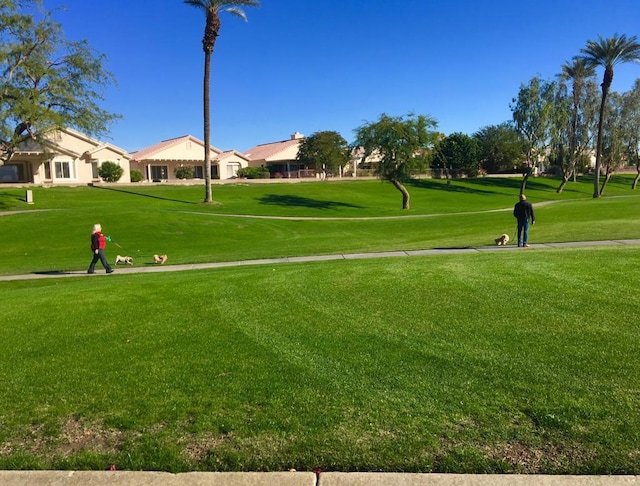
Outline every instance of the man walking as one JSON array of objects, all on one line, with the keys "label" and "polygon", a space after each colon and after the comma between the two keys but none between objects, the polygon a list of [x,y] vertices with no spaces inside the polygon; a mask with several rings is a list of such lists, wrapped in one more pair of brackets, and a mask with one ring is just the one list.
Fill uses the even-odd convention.
[{"label": "man walking", "polygon": [[517,219],[517,227],[518,247],[528,247],[528,240],[529,222],[530,220],[532,225],[535,224],[535,219],[533,205],[527,201],[525,195],[521,193],[519,202],[515,204],[513,212],[514,217]]}]

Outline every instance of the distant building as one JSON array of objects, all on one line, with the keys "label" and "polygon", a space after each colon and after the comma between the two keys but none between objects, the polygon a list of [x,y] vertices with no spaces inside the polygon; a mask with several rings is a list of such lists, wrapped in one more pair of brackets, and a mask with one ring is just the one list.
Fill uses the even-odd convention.
[{"label": "distant building", "polygon": [[[131,160],[131,169],[139,170],[143,175],[143,180],[153,182],[177,182],[176,170],[182,167],[192,167],[194,179],[204,179],[205,170],[204,165],[204,142],[190,135],[169,139],[130,154]],[[238,169],[249,166],[249,160],[246,156],[235,150],[225,151],[210,146],[211,174],[212,179],[232,179],[236,177]]]},{"label": "distant building", "polygon": [[272,175],[288,178],[315,177],[315,170],[303,164],[296,160],[300,145],[304,137],[301,133],[295,132],[289,139],[285,140],[258,145],[243,153],[249,160],[249,166],[255,167],[259,167],[263,166],[269,169]]},{"label": "distant building", "polygon": [[123,175],[119,182],[123,183],[130,182],[129,163],[129,156],[125,150],[109,143],[96,140],[75,130],[67,128],[49,132],[42,145],[33,140],[23,143],[13,155],[9,161],[0,167],[0,183],[22,183],[62,185],[67,184],[83,184],[100,181],[98,169],[102,163],[108,161],[116,163],[124,169]]}]

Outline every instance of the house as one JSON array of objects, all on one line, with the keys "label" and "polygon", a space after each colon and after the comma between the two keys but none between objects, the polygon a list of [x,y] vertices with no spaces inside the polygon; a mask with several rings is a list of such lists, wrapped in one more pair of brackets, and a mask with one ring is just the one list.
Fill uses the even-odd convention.
[{"label": "house", "polygon": [[249,160],[249,166],[254,167],[259,167],[263,166],[268,168],[272,175],[277,174],[286,178],[315,177],[315,170],[308,167],[296,160],[300,144],[305,137],[300,133],[296,132],[287,140],[258,145],[243,153]]},{"label": "house", "polygon": [[[143,175],[143,180],[153,182],[174,182],[180,178],[175,174],[178,169],[186,167],[193,169],[193,179],[204,179],[204,142],[191,135],[187,135],[166,140],[151,146],[131,153],[131,170],[139,170]],[[230,179],[235,178],[239,169],[249,165],[249,160],[246,156],[235,150],[224,151],[210,146],[211,174],[212,179]]]},{"label": "house", "polygon": [[122,167],[124,171],[119,183],[130,182],[129,163],[129,156],[125,150],[109,143],[96,140],[73,129],[66,128],[51,131],[47,134],[44,142],[40,144],[34,140],[30,140],[20,145],[9,161],[0,167],[0,183],[64,184],[84,184],[101,181],[97,170],[103,162],[110,161],[115,163]]}]

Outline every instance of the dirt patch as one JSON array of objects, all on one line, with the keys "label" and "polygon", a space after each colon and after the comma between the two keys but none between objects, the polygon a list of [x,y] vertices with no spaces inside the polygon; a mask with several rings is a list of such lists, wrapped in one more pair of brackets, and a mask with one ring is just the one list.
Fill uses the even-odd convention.
[{"label": "dirt patch", "polygon": [[199,462],[206,458],[209,453],[217,448],[222,444],[230,440],[232,438],[228,435],[220,435],[209,434],[205,435],[191,435],[183,438],[182,442],[185,444],[184,448],[184,452],[188,459],[193,462]]},{"label": "dirt patch", "polygon": [[116,429],[110,429],[101,424],[90,423],[73,418],[69,418],[63,423],[59,436],[46,435],[43,425],[32,425],[23,437],[8,441],[0,445],[0,455],[7,456],[22,451],[36,455],[46,455],[67,457],[84,450],[100,453],[116,453],[124,440],[122,432]]},{"label": "dirt patch", "polygon": [[595,457],[596,453],[592,451],[579,447],[570,447],[552,444],[546,444],[540,447],[534,447],[529,445],[518,443],[506,443],[492,446],[486,446],[484,449],[485,454],[491,459],[503,461],[513,467],[514,471],[527,474],[544,472],[553,469],[561,469],[563,465],[580,463]]}]

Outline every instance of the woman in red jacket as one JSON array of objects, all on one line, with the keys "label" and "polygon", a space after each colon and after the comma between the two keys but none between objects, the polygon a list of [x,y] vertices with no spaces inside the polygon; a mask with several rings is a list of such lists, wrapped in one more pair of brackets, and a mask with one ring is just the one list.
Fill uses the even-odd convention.
[{"label": "woman in red jacket", "polygon": [[102,228],[100,224],[94,224],[91,236],[91,248],[93,255],[91,263],[88,270],[89,275],[95,273],[95,267],[98,260],[100,260],[107,273],[112,273],[113,270],[106,259],[104,251],[106,244],[106,238],[102,233]]}]

